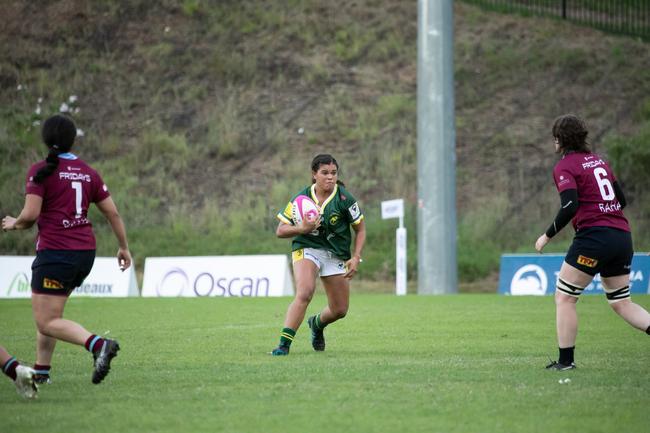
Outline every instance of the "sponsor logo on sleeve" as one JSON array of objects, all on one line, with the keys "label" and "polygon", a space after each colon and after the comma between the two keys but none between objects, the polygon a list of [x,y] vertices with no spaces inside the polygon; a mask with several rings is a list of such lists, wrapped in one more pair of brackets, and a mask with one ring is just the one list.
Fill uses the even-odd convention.
[{"label": "sponsor logo on sleeve", "polygon": [[577,263],[581,265],[593,268],[597,265],[598,261],[598,260],[581,255],[579,255],[577,259]]},{"label": "sponsor logo on sleeve", "polygon": [[354,221],[360,217],[361,213],[357,202],[355,202],[348,210],[351,217],[353,221]]}]

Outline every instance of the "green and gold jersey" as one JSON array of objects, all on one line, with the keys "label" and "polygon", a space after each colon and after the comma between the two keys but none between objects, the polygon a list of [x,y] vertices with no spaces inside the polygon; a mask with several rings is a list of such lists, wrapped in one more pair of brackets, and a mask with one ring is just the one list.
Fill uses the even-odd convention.
[{"label": "green and gold jersey", "polygon": [[292,218],[292,203],[298,195],[305,195],[311,198],[319,208],[322,223],[318,229],[308,234],[295,236],[292,242],[292,251],[304,248],[326,249],[342,260],[347,260],[351,258],[350,248],[352,236],[350,226],[359,224],[364,217],[355,198],[341,185],[336,185],[331,195],[321,204],[316,197],[314,184],[295,195],[282,211],[277,214],[277,218],[284,223],[294,225]]}]

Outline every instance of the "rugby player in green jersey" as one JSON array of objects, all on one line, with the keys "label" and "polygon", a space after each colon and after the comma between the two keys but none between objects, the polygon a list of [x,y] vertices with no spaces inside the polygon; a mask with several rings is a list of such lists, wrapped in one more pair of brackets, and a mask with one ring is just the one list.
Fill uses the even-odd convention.
[{"label": "rugby player in green jersey", "polygon": [[[320,276],[329,302],[318,315],[309,317],[308,324],[311,330],[312,347],[317,351],[323,351],[325,347],[324,328],[329,324],[344,317],[348,311],[349,301],[350,281],[357,272],[366,236],[364,217],[355,198],[346,190],[342,182],[338,181],[338,163],[330,154],[316,155],[311,165],[312,175],[312,185],[299,192],[276,217],[280,220],[276,233],[279,238],[292,238],[292,258],[296,290],[296,296],[288,308],[280,338],[279,346],[270,353],[275,356],[289,355],[290,346],[303,319],[316,287],[316,277]],[[311,198],[319,208],[321,218],[311,221],[305,220],[295,225],[292,219],[292,202],[299,195],[305,195]],[[351,252],[352,236],[350,226],[355,234],[354,248]]]}]

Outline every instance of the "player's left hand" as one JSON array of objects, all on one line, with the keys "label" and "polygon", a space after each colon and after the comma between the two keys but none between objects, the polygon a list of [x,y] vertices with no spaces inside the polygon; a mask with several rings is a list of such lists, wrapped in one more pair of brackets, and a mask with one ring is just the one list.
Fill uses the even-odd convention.
[{"label": "player's left hand", "polygon": [[9,216],[7,216],[2,219],[2,230],[6,232],[7,231],[14,230],[15,228],[16,218]]},{"label": "player's left hand", "polygon": [[545,246],[550,240],[550,239],[546,234],[542,234],[537,240],[535,244],[535,249],[540,253],[542,253],[542,251]]},{"label": "player's left hand", "polygon": [[352,258],[348,260],[345,264],[347,271],[344,275],[344,278],[348,279],[352,279],[356,273],[358,267],[361,260],[358,256],[353,256]]},{"label": "player's left hand", "polygon": [[119,248],[117,255],[118,263],[120,270],[123,271],[130,267],[132,262],[132,258],[129,250],[127,249]]}]

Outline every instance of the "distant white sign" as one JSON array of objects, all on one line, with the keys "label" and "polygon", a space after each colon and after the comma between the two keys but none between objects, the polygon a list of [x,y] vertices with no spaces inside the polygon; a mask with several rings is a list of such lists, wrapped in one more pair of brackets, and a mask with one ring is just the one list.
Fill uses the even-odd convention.
[{"label": "distant white sign", "polygon": [[286,255],[243,255],[237,256],[162,257],[146,259],[142,295],[146,297],[249,297],[292,296],[294,292],[292,279]]},{"label": "distant white sign", "polygon": [[403,218],[404,214],[404,199],[393,199],[395,200],[382,201],[381,204],[382,215],[382,219],[399,218]]},{"label": "distant white sign", "polygon": [[[133,266],[123,272],[119,270],[117,259],[113,257],[97,257],[95,261],[91,272],[80,287],[76,288],[71,296],[102,297],[118,297],[139,296],[139,290]],[[31,298],[31,265],[35,256],[0,256],[0,298]]]}]

